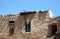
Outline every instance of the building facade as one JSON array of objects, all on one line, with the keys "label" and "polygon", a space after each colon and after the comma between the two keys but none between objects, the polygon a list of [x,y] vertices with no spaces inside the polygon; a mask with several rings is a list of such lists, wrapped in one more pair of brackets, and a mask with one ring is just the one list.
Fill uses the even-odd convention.
[{"label": "building facade", "polygon": [[50,10],[41,10],[37,12],[35,11],[21,12],[18,14],[14,14],[6,15],[2,16],[1,14],[0,19],[0,39],[47,39],[53,36],[54,35],[58,32],[60,32],[60,23],[59,25],[60,21],[60,16],[54,17],[51,12]]}]

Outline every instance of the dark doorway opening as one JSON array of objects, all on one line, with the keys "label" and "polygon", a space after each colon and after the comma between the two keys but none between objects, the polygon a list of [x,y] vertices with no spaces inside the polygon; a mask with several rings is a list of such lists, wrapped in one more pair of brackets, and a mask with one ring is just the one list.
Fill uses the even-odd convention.
[{"label": "dark doorway opening", "polygon": [[9,34],[10,36],[14,34],[14,21],[9,21]]},{"label": "dark doorway opening", "polygon": [[57,30],[57,24],[53,24],[55,25],[52,25],[52,35],[56,34]]}]

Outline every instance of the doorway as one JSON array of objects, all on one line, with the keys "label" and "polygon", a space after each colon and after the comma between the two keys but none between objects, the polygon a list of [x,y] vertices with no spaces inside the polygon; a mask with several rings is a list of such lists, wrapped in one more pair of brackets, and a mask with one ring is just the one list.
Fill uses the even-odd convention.
[{"label": "doorway", "polygon": [[57,30],[57,24],[50,25],[52,26],[52,35],[56,34]]}]

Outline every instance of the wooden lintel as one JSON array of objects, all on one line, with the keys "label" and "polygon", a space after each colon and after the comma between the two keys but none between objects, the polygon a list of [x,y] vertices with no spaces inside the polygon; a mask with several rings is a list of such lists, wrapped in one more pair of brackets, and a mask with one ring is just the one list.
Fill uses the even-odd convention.
[{"label": "wooden lintel", "polygon": [[33,12],[22,12],[19,14],[23,15],[26,15],[36,13],[35,11]]},{"label": "wooden lintel", "polygon": [[40,11],[38,12],[45,13],[43,12],[48,12],[48,10],[44,11]]}]

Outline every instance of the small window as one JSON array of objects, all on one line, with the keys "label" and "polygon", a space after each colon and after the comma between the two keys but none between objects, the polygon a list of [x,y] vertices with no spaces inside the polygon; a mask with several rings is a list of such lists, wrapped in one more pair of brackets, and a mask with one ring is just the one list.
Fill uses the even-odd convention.
[{"label": "small window", "polygon": [[14,21],[9,21],[9,35],[15,34],[14,33]]},{"label": "small window", "polygon": [[30,32],[31,26],[31,22],[27,22],[29,23],[25,22],[25,32]]}]

